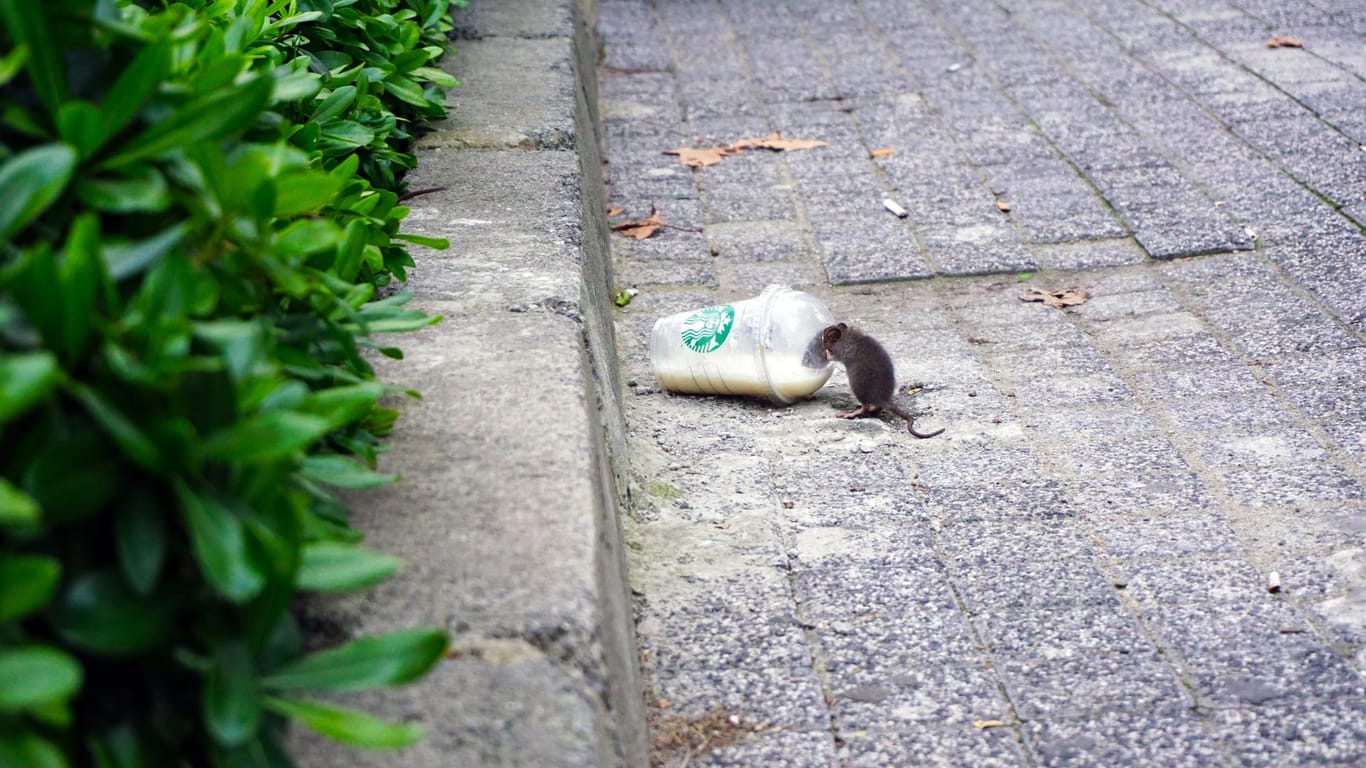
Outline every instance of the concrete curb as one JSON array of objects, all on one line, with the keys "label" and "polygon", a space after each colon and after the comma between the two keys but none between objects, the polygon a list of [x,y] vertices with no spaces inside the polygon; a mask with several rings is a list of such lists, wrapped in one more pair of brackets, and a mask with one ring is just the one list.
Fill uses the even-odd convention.
[{"label": "concrete curb", "polygon": [[438,188],[413,200],[406,231],[451,239],[448,252],[419,252],[410,284],[415,306],[446,318],[436,327],[398,339],[407,359],[377,362],[381,380],[422,391],[423,400],[395,402],[403,412],[380,468],[404,477],[397,486],[354,499],[355,523],[372,546],[404,557],[408,567],[377,590],[308,606],[311,633],[328,641],[416,626],[444,626],[453,634],[453,655],[416,686],[345,699],[387,718],[422,722],[428,735],[417,747],[394,753],[358,753],[299,731],[293,736],[301,766],[635,766],[647,764],[644,714],[617,510],[626,449],[610,302],[611,273],[597,133],[593,0],[530,0],[514,4],[478,4],[457,14],[456,52],[446,66],[464,85],[451,93],[452,117],[422,139],[410,181],[413,190]]}]

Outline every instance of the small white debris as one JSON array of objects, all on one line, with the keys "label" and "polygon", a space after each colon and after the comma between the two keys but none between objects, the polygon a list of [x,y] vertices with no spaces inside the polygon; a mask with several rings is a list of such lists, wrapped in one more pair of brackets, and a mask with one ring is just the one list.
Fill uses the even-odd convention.
[{"label": "small white debris", "polygon": [[1279,593],[1281,590],[1281,580],[1278,572],[1273,571],[1268,574],[1267,581],[1267,591],[1271,593]]},{"label": "small white debris", "polygon": [[882,202],[885,209],[900,218],[906,218],[908,214],[906,210],[890,198],[885,198]]}]

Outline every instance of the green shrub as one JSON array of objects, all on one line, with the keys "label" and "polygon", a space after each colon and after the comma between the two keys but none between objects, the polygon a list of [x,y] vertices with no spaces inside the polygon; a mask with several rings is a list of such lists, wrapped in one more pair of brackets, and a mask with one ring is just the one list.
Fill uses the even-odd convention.
[{"label": "green shrub", "polygon": [[412,265],[405,241],[445,248],[445,243],[400,233],[402,181],[417,120],[440,116],[450,78],[432,67],[444,50],[448,0],[273,0],[137,4],[112,0],[0,0],[0,632],[0,766],[291,765],[280,736],[290,719],[357,746],[400,746],[419,737],[415,726],[379,722],[365,714],[308,698],[308,691],[342,691],[410,682],[436,664],[447,643],[440,630],[411,629],[308,654],[290,607],[299,592],[353,590],[383,581],[400,565],[393,557],[362,548],[335,490],[372,487],[393,480],[373,469],[396,413],[378,403],[390,388],[376,381],[366,352],[402,356],[374,335],[416,329],[436,320],[406,307],[403,292],[379,299],[376,292]]}]

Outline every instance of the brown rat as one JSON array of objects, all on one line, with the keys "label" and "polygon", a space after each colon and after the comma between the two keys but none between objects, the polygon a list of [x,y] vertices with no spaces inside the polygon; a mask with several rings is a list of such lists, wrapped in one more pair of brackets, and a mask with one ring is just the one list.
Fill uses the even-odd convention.
[{"label": "brown rat", "polygon": [[826,328],[822,334],[822,344],[826,358],[844,364],[852,392],[862,405],[857,411],[837,414],[841,418],[850,419],[876,415],[885,409],[906,420],[909,432],[917,438],[929,438],[942,433],[943,429],[927,434],[918,433],[914,428],[912,417],[898,408],[893,401],[896,385],[893,362],[889,354],[875,339],[841,322]]}]

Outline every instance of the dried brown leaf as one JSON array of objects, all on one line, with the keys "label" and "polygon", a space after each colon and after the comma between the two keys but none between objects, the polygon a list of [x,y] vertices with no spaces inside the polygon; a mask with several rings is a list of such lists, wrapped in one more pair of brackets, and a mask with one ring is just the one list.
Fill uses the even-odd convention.
[{"label": "dried brown leaf", "polygon": [[1007,727],[1011,724],[1002,720],[998,720],[994,719],[990,720],[980,719],[974,719],[973,724],[977,729],[982,730],[999,727]]},{"label": "dried brown leaf", "polygon": [[1303,41],[1298,38],[1287,35],[1277,35],[1270,38],[1266,43],[1267,48],[1303,48]]},{"label": "dried brown leaf", "polygon": [[878,149],[874,150],[869,154],[873,158],[878,158],[890,156],[895,154],[895,149],[885,148],[883,149]]},{"label": "dried brown leaf", "polygon": [[1011,205],[1007,201],[1003,200],[996,200],[996,206],[1000,212],[1009,212],[1011,209]]},{"label": "dried brown leaf", "polygon": [[731,145],[732,149],[740,150],[753,148],[758,149],[768,149],[776,151],[786,151],[812,149],[819,147],[828,146],[828,142],[818,140],[790,139],[783,136],[781,132],[776,131],[760,138],[750,139],[743,139]]},{"label": "dried brown leaf", "polygon": [[1047,306],[1060,309],[1081,304],[1089,299],[1089,293],[1080,289],[1067,289],[1059,291],[1048,291],[1033,289],[1020,296],[1020,301],[1033,302],[1042,302]]},{"label": "dried brown leaf", "polygon": [[650,216],[642,220],[620,223],[611,226],[611,230],[632,238],[640,240],[650,237],[656,231],[666,225],[658,211],[653,206]]},{"label": "dried brown leaf", "polygon": [[678,156],[682,165],[689,167],[705,167],[717,164],[726,156],[739,154],[741,150],[733,147],[682,147],[665,150],[662,154]]}]

